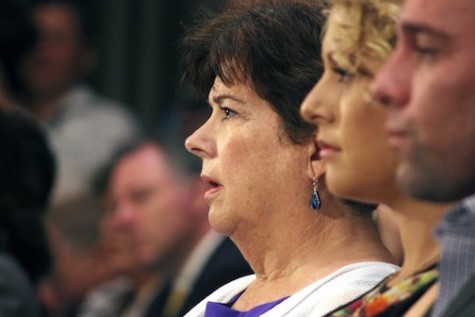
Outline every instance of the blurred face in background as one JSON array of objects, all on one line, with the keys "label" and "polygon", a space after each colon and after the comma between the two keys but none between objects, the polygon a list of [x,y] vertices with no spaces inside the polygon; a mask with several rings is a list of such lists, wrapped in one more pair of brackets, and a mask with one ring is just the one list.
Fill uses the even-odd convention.
[{"label": "blurred face in background", "polygon": [[88,71],[92,60],[92,51],[86,45],[81,33],[80,27],[76,16],[72,8],[66,5],[56,4],[46,4],[36,8],[33,12],[33,19],[39,31],[39,40],[35,50],[24,62],[22,71],[24,79],[31,93],[35,95],[45,95],[46,96],[62,94]]},{"label": "blurred face in background", "polygon": [[139,266],[139,262],[134,253],[134,248],[130,234],[121,230],[115,230],[113,214],[109,213],[105,213],[99,224],[99,245],[101,257],[104,263],[113,274],[127,274],[134,273]]},{"label": "blurred face in background", "polygon": [[175,173],[161,150],[153,145],[144,145],[123,157],[115,167],[110,181],[108,203],[108,209],[113,215],[116,229],[124,231],[131,235],[134,251],[137,257],[144,265],[164,267],[169,266],[181,253],[185,252],[193,232],[194,221],[190,209],[191,186]]}]

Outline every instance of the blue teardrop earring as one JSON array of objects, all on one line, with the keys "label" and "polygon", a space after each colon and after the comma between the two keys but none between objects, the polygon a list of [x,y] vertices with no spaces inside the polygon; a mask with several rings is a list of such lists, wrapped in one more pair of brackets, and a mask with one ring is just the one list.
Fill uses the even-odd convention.
[{"label": "blue teardrop earring", "polygon": [[320,197],[318,191],[318,178],[314,177],[313,180],[312,184],[313,186],[313,191],[311,195],[310,206],[313,210],[315,210],[320,209],[321,205],[321,202]]}]

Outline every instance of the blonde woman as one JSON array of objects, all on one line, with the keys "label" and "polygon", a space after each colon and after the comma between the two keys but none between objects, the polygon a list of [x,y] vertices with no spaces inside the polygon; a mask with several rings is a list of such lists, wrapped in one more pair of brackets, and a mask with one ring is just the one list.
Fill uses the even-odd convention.
[{"label": "blonde woman", "polygon": [[433,228],[443,215],[448,206],[431,204],[413,200],[399,190],[395,177],[397,162],[387,143],[384,126],[387,110],[372,100],[369,91],[370,81],[390,54],[395,43],[395,22],[402,0],[335,0],[332,5],[322,48],[324,74],[302,105],[301,112],[305,119],[318,126],[317,142],[320,149],[319,156],[327,166],[326,180],[330,191],[338,196],[367,202],[382,203],[389,207],[398,219],[404,254],[401,270],[388,278],[367,294],[350,304],[336,310],[329,316],[402,316],[412,308],[411,313],[422,314],[427,310],[435,294],[438,276],[439,247],[432,235]]}]

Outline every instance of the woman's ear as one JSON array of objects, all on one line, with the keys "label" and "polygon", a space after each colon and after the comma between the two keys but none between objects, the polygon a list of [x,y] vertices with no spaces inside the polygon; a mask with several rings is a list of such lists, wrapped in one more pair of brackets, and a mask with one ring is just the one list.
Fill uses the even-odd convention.
[{"label": "woman's ear", "polygon": [[321,159],[319,155],[319,148],[315,140],[313,140],[309,146],[309,158],[308,171],[308,175],[310,179],[316,178],[320,178],[325,172],[326,170],[324,162]]}]

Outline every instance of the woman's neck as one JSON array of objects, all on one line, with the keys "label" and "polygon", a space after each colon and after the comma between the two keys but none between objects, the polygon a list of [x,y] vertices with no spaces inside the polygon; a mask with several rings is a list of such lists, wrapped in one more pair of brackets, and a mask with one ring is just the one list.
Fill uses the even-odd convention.
[{"label": "woman's neck", "polygon": [[450,204],[435,204],[423,202],[405,198],[388,205],[396,215],[399,225],[401,241],[404,251],[404,260],[400,271],[391,282],[392,283],[402,280],[424,269],[437,262],[439,258],[440,249],[438,244],[433,235],[433,231],[438,222],[440,221],[445,213],[451,206]]},{"label": "woman's neck", "polygon": [[[349,216],[347,212],[340,213],[338,217],[330,216],[324,211],[302,210],[298,213],[293,213],[294,217],[290,217],[285,221],[280,221],[278,226],[268,226],[270,230],[254,230],[243,237],[231,236],[250,264],[256,274],[257,279],[246,291],[236,305],[243,305],[239,308],[252,307],[253,303],[269,302],[294,293],[315,281],[322,278],[348,264],[369,261],[393,262],[393,258],[380,242],[377,232],[370,219],[364,220]],[[347,208],[338,205],[334,208]],[[330,212],[332,216],[336,212]]]}]

